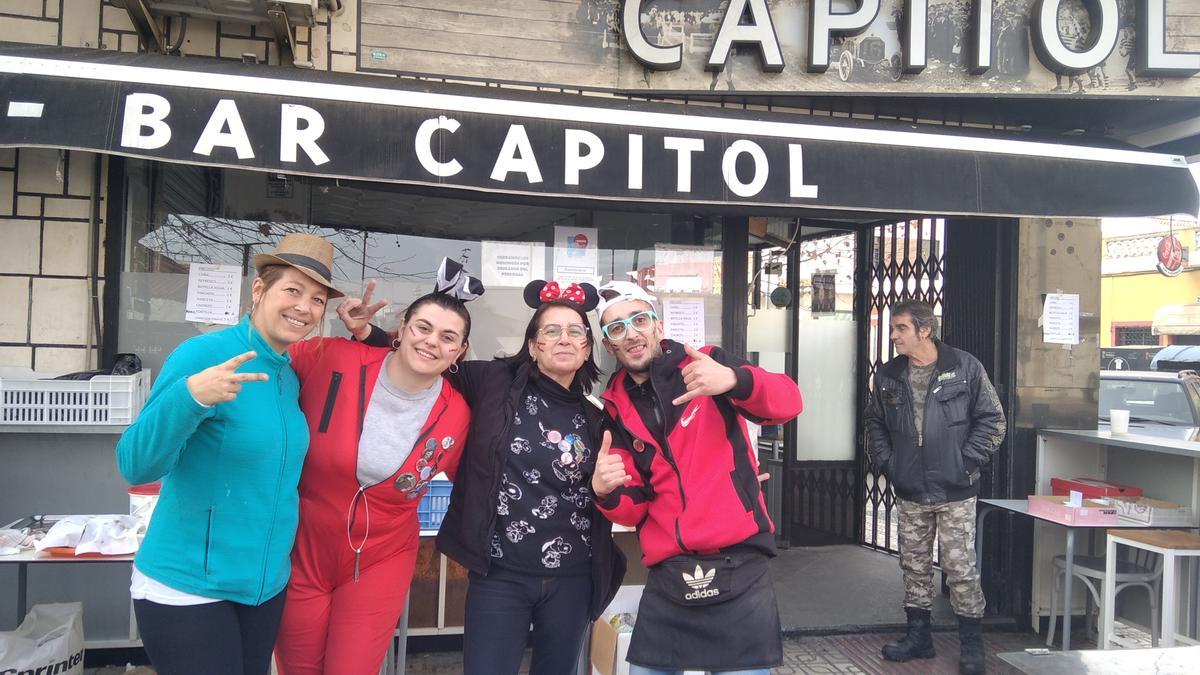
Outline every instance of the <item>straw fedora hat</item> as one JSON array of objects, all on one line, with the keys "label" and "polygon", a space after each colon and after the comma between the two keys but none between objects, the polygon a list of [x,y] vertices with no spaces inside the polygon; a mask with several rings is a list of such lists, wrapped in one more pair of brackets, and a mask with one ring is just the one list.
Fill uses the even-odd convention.
[{"label": "straw fedora hat", "polygon": [[333,261],[333,246],[323,238],[314,235],[301,233],[290,233],[283,238],[273,252],[253,255],[253,261],[256,269],[260,274],[263,267],[271,265],[286,265],[294,268],[327,288],[330,298],[344,297],[344,293],[336,289],[331,282],[331,272]]}]

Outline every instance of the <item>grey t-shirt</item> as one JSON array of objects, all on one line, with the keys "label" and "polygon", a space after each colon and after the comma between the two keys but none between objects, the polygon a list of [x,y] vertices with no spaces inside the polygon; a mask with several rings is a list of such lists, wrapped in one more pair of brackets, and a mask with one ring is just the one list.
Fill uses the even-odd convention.
[{"label": "grey t-shirt", "polygon": [[431,387],[423,391],[407,392],[391,382],[387,374],[387,365],[395,354],[389,354],[384,361],[365,414],[358,448],[357,477],[361,485],[372,485],[388,479],[402,466],[411,452],[441,390],[443,379],[439,376]]},{"label": "grey t-shirt", "polygon": [[918,446],[923,445],[923,418],[927,394],[929,389],[930,380],[935,370],[936,361],[925,366],[917,366],[910,361],[908,367],[908,374],[913,404],[914,423],[917,434]]}]

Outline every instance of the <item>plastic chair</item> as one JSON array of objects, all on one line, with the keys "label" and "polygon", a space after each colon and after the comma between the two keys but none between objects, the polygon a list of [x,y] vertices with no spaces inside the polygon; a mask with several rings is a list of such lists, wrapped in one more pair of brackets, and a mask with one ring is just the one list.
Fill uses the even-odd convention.
[{"label": "plastic chair", "polygon": [[[1133,560],[1117,560],[1115,599],[1124,588],[1137,587],[1145,588],[1148,593],[1152,620],[1151,635],[1152,647],[1158,647],[1159,617],[1158,606],[1163,565],[1162,556],[1139,551]],[[1073,562],[1073,576],[1083,582],[1097,607],[1097,613],[1102,615],[1101,598],[1098,585],[1103,583],[1106,565],[1104,556],[1075,556]],[[1052,646],[1058,620],[1057,606],[1061,587],[1065,578],[1065,556],[1055,556],[1054,563],[1056,572],[1052,595],[1046,646]],[[1095,630],[1095,615],[1088,615],[1089,630]],[[1064,602],[1064,613],[1070,610],[1070,599]],[[1154,557],[1154,564],[1150,566],[1150,555]]]}]

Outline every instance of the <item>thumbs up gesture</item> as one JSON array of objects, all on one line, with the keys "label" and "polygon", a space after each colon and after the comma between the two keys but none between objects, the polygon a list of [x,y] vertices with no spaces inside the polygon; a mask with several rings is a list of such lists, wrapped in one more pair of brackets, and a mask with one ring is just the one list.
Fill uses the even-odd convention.
[{"label": "thumbs up gesture", "polygon": [[256,357],[256,352],[248,351],[230,359],[223,363],[213,366],[187,378],[187,388],[196,401],[207,406],[234,400],[241,390],[243,383],[267,381],[270,377],[265,373],[236,373],[237,368]]},{"label": "thumbs up gesture", "polygon": [[676,406],[682,405],[700,396],[713,396],[723,394],[733,389],[737,382],[736,376],[733,369],[723,365],[689,344],[685,344],[685,353],[694,360],[681,371],[688,391],[671,402]]},{"label": "thumbs up gesture", "polygon": [[610,452],[611,442],[611,435],[610,431],[604,431],[602,445],[597,456],[596,464],[591,483],[593,494],[598,498],[602,499],[608,496],[614,490],[630,481],[632,477],[626,472],[624,462],[620,456]]}]

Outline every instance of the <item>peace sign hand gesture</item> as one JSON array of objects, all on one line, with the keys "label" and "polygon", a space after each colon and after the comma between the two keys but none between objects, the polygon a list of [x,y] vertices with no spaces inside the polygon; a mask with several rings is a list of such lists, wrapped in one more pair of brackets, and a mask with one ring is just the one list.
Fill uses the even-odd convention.
[{"label": "peace sign hand gesture", "polygon": [[721,364],[689,344],[684,344],[686,354],[694,360],[681,371],[687,388],[686,392],[672,401],[675,406],[683,405],[700,396],[714,396],[726,393],[733,389],[737,382],[734,370]]},{"label": "peace sign hand gesture", "polygon": [[242,388],[242,383],[269,381],[269,376],[265,373],[235,373],[237,368],[256,357],[256,352],[248,351],[232,358],[223,363],[208,368],[187,378],[186,383],[189,391],[196,401],[206,406],[234,400]]},{"label": "peace sign hand gesture", "polygon": [[374,315],[390,303],[385,299],[371,305],[371,299],[376,286],[376,280],[370,280],[361,299],[349,297],[345,298],[338,306],[337,313],[348,331],[358,339],[363,341],[370,333],[370,322]]}]

